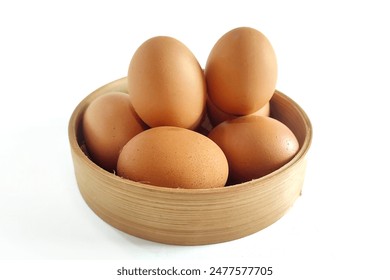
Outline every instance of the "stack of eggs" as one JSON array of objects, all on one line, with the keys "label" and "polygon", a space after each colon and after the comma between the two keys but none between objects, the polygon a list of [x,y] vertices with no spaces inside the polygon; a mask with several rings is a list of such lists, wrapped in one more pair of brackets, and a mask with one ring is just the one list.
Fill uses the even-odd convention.
[{"label": "stack of eggs", "polygon": [[143,43],[136,51],[131,60],[128,71],[128,93],[110,92],[94,100],[86,109],[83,119],[83,132],[88,152],[91,158],[97,165],[126,179],[162,187],[194,189],[199,188],[217,188],[257,179],[274,171],[290,161],[298,151],[299,145],[297,139],[288,127],[277,120],[270,117],[270,101],[275,91],[277,76],[277,66],[275,53],[268,39],[256,29],[244,27],[231,30],[220,38],[210,52],[204,71],[191,51],[183,44],[174,38],[161,36],[152,38]]}]

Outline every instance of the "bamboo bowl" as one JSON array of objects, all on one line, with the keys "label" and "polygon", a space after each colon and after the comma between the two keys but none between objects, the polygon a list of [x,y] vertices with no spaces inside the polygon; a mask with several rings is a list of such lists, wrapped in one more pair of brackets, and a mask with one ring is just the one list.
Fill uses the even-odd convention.
[{"label": "bamboo bowl", "polygon": [[81,125],[84,111],[91,102],[99,96],[111,91],[127,92],[127,82],[126,77],[107,84],[88,95],[75,109],[70,119],[68,130],[71,151],[77,183],[81,194],[88,206],[103,220],[117,229],[137,237],[166,244],[195,245],[218,243],[241,238],[259,231],[272,224],[283,216],[301,194],[306,166],[306,156],[312,139],[312,129],[310,121],[304,111],[292,100],[281,92],[276,91],[271,101],[271,113],[273,117],[286,124],[296,136],[300,144],[300,149],[296,156],[287,164],[270,174],[258,179],[224,188],[195,190],[166,188],[148,185],[121,178],[100,168],[88,158],[84,152],[84,145]]}]

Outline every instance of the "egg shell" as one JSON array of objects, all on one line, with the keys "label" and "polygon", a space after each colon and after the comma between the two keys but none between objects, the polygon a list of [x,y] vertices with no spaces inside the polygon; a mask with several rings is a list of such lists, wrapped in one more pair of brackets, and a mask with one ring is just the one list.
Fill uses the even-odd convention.
[{"label": "egg shell", "polygon": [[118,160],[117,171],[119,176],[135,181],[162,187],[194,189],[199,189],[223,187],[227,181],[228,175],[228,165],[227,160],[223,152],[215,143],[205,136],[194,131],[182,128],[167,126],[162,126],[149,129],[139,134],[133,138],[126,144],[121,152]]},{"label": "egg shell", "polygon": [[205,73],[208,91],[209,96],[215,105],[221,110],[227,113],[237,115],[248,115],[262,108],[271,98],[275,90],[277,78],[277,64],[275,52],[269,40],[259,31],[255,29],[247,27],[239,27],[228,32],[221,37],[216,43],[209,54],[205,69]]},{"label": "egg shell", "polygon": [[85,140],[88,153],[91,158],[96,164],[110,172],[116,171],[115,170],[120,151],[127,142],[134,136],[147,128],[147,127],[138,116],[135,112],[130,101],[128,94],[120,92],[110,92],[95,99],[86,109],[83,119],[83,133]]},{"label": "egg shell", "polygon": [[174,126],[192,129],[196,128],[200,123],[205,112],[206,96],[206,85],[203,71],[194,55],[183,43],[171,37],[163,36],[158,36],[150,39],[143,43],[136,51],[131,60],[128,71],[128,91],[133,105],[136,111],[143,121],[151,127],[162,126]]},{"label": "egg shell", "polygon": [[[210,121],[213,126],[216,126],[224,121],[236,118],[241,116],[239,116],[235,115],[226,113],[222,111],[214,105],[210,98],[208,98],[207,101],[207,115]],[[268,101],[264,106],[255,112],[249,115],[268,116],[270,116],[270,104]]]},{"label": "egg shell", "polygon": [[291,160],[299,149],[299,143],[295,136],[289,128],[278,120],[269,117],[249,115],[226,121],[217,126],[210,132],[209,136],[224,152],[227,158],[229,166],[229,183],[234,184],[248,181],[262,177],[278,169]]}]

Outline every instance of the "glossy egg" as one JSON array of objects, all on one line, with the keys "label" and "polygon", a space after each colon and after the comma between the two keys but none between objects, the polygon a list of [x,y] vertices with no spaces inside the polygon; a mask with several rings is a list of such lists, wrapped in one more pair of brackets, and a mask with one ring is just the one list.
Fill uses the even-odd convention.
[{"label": "glossy egg", "polygon": [[115,171],[117,161],[120,151],[127,142],[134,136],[144,130],[146,126],[136,114],[131,104],[128,94],[120,92],[110,92],[95,99],[87,108],[83,117],[83,132],[88,152],[91,158],[96,164],[110,172]]},{"label": "glossy egg", "polygon": [[143,43],[136,51],[131,60],[128,71],[128,91],[133,105],[136,111],[143,121],[151,127],[162,126],[174,126],[192,129],[196,128],[202,120],[205,111],[206,97],[206,86],[203,71],[194,55],[183,43],[171,37],[163,36],[158,36],[150,39]]},{"label": "glossy egg", "polygon": [[125,145],[119,156],[117,168],[118,175],[124,178],[143,183],[162,187],[194,189],[214,188],[223,187],[227,181],[228,175],[228,165],[226,157],[220,148],[211,140],[205,136],[194,131],[182,128],[167,126],[161,126],[146,130],[133,138]]},{"label": "glossy egg", "polygon": [[229,182],[232,184],[241,183],[262,177],[280,168],[291,160],[298,151],[299,144],[295,136],[289,128],[278,120],[269,117],[249,115],[226,121],[217,126],[210,132],[209,136],[223,151],[227,158],[229,166]]},{"label": "glossy egg", "polygon": [[268,103],[272,96],[275,90],[277,78],[277,64],[275,52],[269,40],[259,31],[255,29],[247,27],[239,27],[228,32],[221,37],[214,46],[209,54],[205,69],[205,73],[208,91],[208,93],[213,103],[222,111],[230,114],[239,115],[248,115],[260,109]]}]

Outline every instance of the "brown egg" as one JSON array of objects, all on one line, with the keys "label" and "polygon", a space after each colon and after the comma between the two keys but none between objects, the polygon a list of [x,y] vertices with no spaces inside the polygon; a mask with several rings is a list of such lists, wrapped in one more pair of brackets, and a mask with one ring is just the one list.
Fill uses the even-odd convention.
[{"label": "brown egg", "polygon": [[134,136],[144,130],[146,126],[136,114],[131,104],[128,94],[120,92],[111,92],[96,98],[87,108],[83,117],[83,134],[85,139],[88,152],[92,160],[101,167],[111,172],[115,170],[119,153],[125,144]]},{"label": "brown egg", "polygon": [[164,187],[176,188],[199,189],[223,187],[227,181],[228,173],[228,165],[227,160],[223,152],[215,143],[205,136],[191,130],[176,127],[166,126],[162,126],[149,129],[139,134],[130,140],[124,147],[119,156],[117,168],[118,175],[131,180],[153,185]]},{"label": "brown egg", "polygon": [[232,184],[244,182],[264,176],[280,168],[292,159],[299,149],[299,144],[295,136],[287,126],[275,119],[269,117],[249,115],[226,121],[217,126],[210,132],[209,136],[223,151],[228,159],[229,169],[229,180]]},{"label": "brown egg", "polygon": [[[236,118],[241,116],[239,116],[235,115],[226,113],[222,111],[214,105],[212,101],[208,97],[207,102],[207,114],[210,121],[213,126],[216,126],[224,121]],[[249,115],[268,116],[270,116],[270,104],[268,101],[264,106],[255,112]]]},{"label": "brown egg", "polygon": [[276,56],[272,46],[269,41],[262,33],[255,29],[246,27],[242,27],[231,30],[220,38],[211,50],[206,64],[205,71],[208,93],[214,104],[221,110],[227,113],[237,115],[248,115],[260,109],[268,103],[274,93],[277,79],[277,65]]},{"label": "brown egg", "polygon": [[136,111],[143,121],[152,127],[161,126],[174,126],[193,129],[198,126],[202,119],[205,111],[206,95],[206,86],[203,72],[197,60],[190,50],[181,42],[171,37],[159,36],[150,39],[143,43],[136,51],[131,60],[128,71],[128,90],[133,105]]}]

